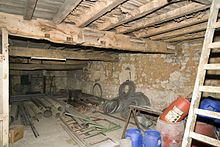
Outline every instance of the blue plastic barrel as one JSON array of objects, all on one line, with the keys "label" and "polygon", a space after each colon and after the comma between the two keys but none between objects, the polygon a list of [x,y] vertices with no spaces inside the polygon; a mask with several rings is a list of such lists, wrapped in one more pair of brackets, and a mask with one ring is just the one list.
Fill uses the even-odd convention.
[{"label": "blue plastic barrel", "polygon": [[143,143],[144,147],[161,147],[161,136],[159,131],[155,130],[147,130],[144,132]]},{"label": "blue plastic barrel", "polygon": [[142,147],[142,135],[140,130],[136,128],[129,128],[128,130],[127,128],[125,135],[125,139],[130,139],[132,143],[132,147]]},{"label": "blue plastic barrel", "polygon": [[[213,97],[209,97],[204,99],[203,99],[200,104],[199,108],[202,109],[216,112],[220,112],[220,101],[213,99],[211,98]],[[199,118],[205,121],[215,121],[216,119],[200,115],[199,114]]]}]

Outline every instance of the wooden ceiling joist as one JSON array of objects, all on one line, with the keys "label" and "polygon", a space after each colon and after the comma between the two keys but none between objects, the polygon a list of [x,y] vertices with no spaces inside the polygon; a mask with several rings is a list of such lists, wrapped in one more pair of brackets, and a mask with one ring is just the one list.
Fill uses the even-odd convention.
[{"label": "wooden ceiling joist", "polygon": [[167,40],[167,39],[176,37],[186,34],[188,34],[196,32],[200,32],[206,30],[207,26],[207,22],[203,22],[205,23],[202,23],[188,27],[187,27],[180,29],[169,32],[155,36],[151,37],[152,40],[158,40],[162,39],[163,40]]},{"label": "wooden ceiling joist", "polygon": [[168,0],[154,0],[146,4],[141,6],[137,9],[136,9],[131,12],[130,11],[130,15],[124,15],[126,16],[121,19],[123,20],[118,20],[117,22],[113,23],[109,22],[111,23],[105,23],[106,25],[101,24],[99,28],[97,29],[102,30],[109,30],[114,28],[118,26],[132,21],[142,17],[162,7],[163,7],[168,4]]},{"label": "wooden ceiling joist", "polygon": [[211,0],[192,0],[194,1],[202,4],[209,5],[211,4]]},{"label": "wooden ceiling joist", "polygon": [[149,37],[161,34],[172,31],[186,27],[187,27],[197,24],[205,22],[208,20],[208,14],[204,14],[206,15],[191,18],[184,20],[180,22],[173,22],[162,26],[157,28],[154,28],[146,30],[147,31],[142,30],[135,32],[134,33],[135,36],[139,38]]},{"label": "wooden ceiling joist", "polygon": [[43,49],[33,48],[15,47],[10,47],[9,55],[11,56],[22,57],[28,57],[46,59],[50,59],[59,60],[64,59],[86,60],[91,60],[106,61],[110,61],[115,62],[113,61],[118,61],[118,56],[105,53],[93,52],[77,51],[65,50],[61,50]]},{"label": "wooden ceiling joist", "polygon": [[82,3],[82,0],[65,0],[64,4],[60,7],[57,13],[53,18],[53,22],[57,24],[61,23],[67,16],[71,12],[78,6],[81,1]]},{"label": "wooden ceiling joist", "polygon": [[24,17],[22,17],[26,20],[28,20],[32,19],[33,14],[38,0],[26,0],[26,3]]},{"label": "wooden ceiling joist", "polygon": [[86,12],[79,17],[76,21],[76,25],[80,27],[84,27],[88,25],[99,18],[103,15],[105,14],[119,5],[123,3],[128,0],[103,0],[101,1],[97,1],[93,7],[92,7]]},{"label": "wooden ceiling joist", "polygon": [[55,64],[51,65],[47,64],[10,64],[9,67],[10,70],[77,70],[81,69],[86,66],[86,64],[80,65],[67,65]]},{"label": "wooden ceiling joist", "polygon": [[165,40],[167,42],[176,42],[188,40],[192,40],[202,38],[205,36],[205,32],[200,32],[196,33],[184,35],[177,37]]},{"label": "wooden ceiling joist", "polygon": [[210,7],[211,6],[206,6],[201,4],[195,3],[191,3],[187,5],[173,10],[163,14],[150,18],[146,21],[141,21],[143,22],[136,23],[133,25],[129,27],[121,27],[116,30],[118,34],[119,33],[127,33],[139,30],[143,28],[144,28],[158,24],[178,18],[196,12],[203,10],[204,10]]},{"label": "wooden ceiling joist", "polygon": [[4,27],[8,29],[10,35],[18,36],[36,39],[44,39],[56,43],[61,43],[73,45],[91,46],[100,48],[121,50],[141,52],[164,53],[171,53],[167,48],[167,44],[163,42],[157,42],[149,40],[143,40],[120,34],[117,34],[113,32],[101,31],[85,28],[79,28],[74,25],[62,23],[57,25],[48,20],[38,19],[26,21],[21,16],[4,13],[0,12],[0,28]]}]

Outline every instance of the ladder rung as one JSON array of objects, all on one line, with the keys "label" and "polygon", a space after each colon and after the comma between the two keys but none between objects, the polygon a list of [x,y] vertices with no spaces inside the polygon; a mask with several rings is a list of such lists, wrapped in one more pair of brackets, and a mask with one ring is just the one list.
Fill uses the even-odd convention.
[{"label": "ladder rung", "polygon": [[190,132],[190,137],[196,140],[206,143],[210,145],[216,146],[216,147],[220,145],[220,141],[218,140],[204,135],[193,132]]},{"label": "ladder rung", "polygon": [[200,91],[205,92],[218,93],[220,93],[220,87],[212,86],[200,86],[199,89]]},{"label": "ladder rung", "polygon": [[200,115],[209,117],[213,118],[220,119],[220,113],[215,112],[207,110],[195,108],[194,111],[194,113]]},{"label": "ladder rung", "polygon": [[220,70],[220,64],[205,64],[204,67],[205,70]]},{"label": "ladder rung", "polygon": [[220,48],[220,42],[213,42],[215,43],[210,43],[208,46],[208,48]]},{"label": "ladder rung", "polygon": [[213,24],[213,28],[220,28],[220,22],[217,22]]}]

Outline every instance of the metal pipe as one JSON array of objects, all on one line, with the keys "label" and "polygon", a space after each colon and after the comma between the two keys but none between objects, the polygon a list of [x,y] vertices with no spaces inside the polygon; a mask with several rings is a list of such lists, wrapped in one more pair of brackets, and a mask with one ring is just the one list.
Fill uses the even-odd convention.
[{"label": "metal pipe", "polygon": [[45,99],[45,100],[52,105],[59,111],[64,111],[64,109],[62,105],[58,102],[51,98],[47,96],[43,98]]},{"label": "metal pipe", "polygon": [[29,104],[32,110],[35,114],[38,119],[41,119],[43,116],[43,112],[32,102],[29,103]]},{"label": "metal pipe", "polygon": [[51,109],[46,106],[46,109],[43,103],[38,99],[32,99],[32,103],[33,101],[35,105],[41,110],[42,110],[44,117],[48,117],[47,118],[52,116],[52,111],[50,110]]},{"label": "metal pipe", "polygon": [[10,118],[10,125],[13,121],[14,123],[15,118],[16,120],[17,111],[18,113],[18,108],[17,104],[12,104],[10,108],[10,114],[9,112]]}]

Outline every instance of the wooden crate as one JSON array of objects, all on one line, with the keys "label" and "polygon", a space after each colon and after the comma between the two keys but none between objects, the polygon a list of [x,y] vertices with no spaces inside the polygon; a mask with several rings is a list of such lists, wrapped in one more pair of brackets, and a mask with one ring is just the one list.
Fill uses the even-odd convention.
[{"label": "wooden crate", "polygon": [[24,134],[24,126],[22,125],[15,125],[17,126],[12,126],[9,131],[9,141],[10,143],[14,143],[19,140],[23,138]]}]

